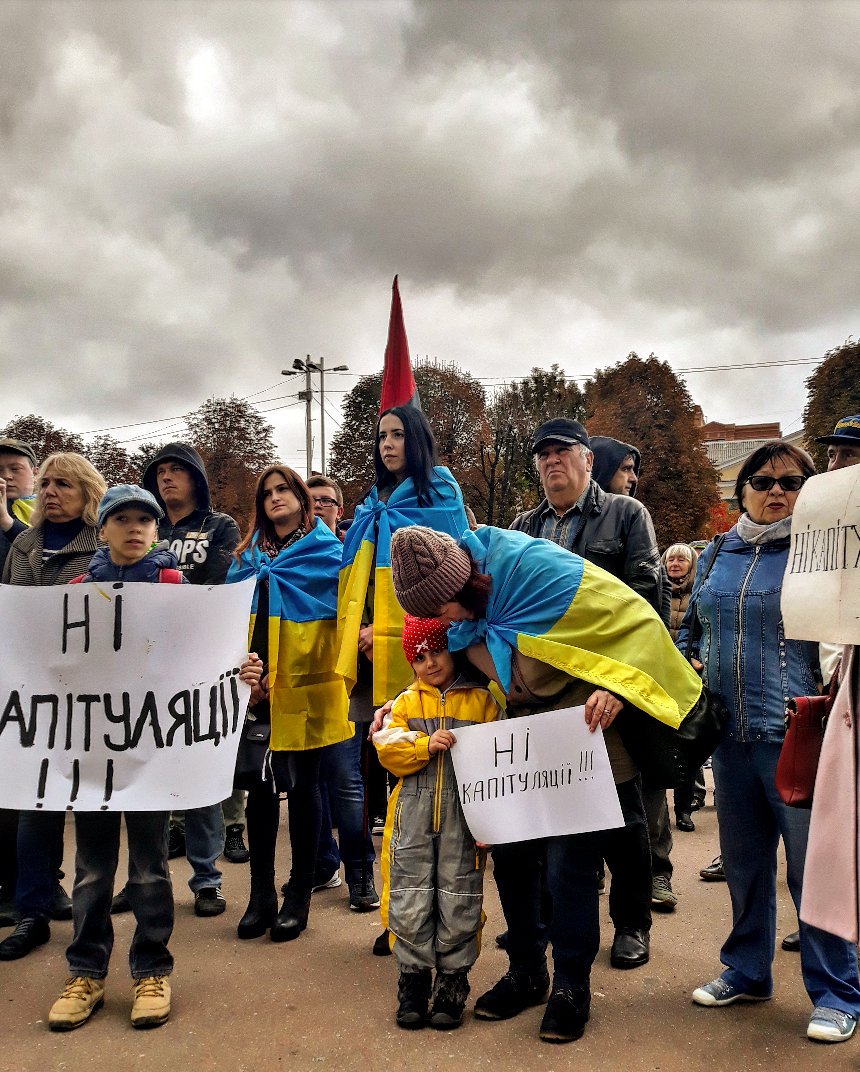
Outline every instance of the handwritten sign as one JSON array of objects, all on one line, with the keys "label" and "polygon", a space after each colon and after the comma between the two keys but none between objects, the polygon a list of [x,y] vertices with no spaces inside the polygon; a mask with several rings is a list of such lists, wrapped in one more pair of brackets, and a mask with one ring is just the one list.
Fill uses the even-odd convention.
[{"label": "handwritten sign", "polygon": [[0,586],[0,619],[4,624],[0,679],[0,807],[54,810],[161,810],[191,808],[216,803],[229,795],[249,691],[237,674],[247,651],[247,633],[254,579],[239,584],[211,587],[147,584],[97,583],[39,588]]},{"label": "handwritten sign", "polygon": [[474,839],[490,845],[618,827],[624,824],[602,732],[589,733],[584,721],[584,708],[575,707],[456,730],[457,742],[451,751],[464,816]]},{"label": "handwritten sign", "polygon": [[783,582],[781,604],[786,636],[793,639],[849,644],[860,644],[860,466],[856,465],[811,478],[804,486],[797,500],[792,518],[790,550]]}]

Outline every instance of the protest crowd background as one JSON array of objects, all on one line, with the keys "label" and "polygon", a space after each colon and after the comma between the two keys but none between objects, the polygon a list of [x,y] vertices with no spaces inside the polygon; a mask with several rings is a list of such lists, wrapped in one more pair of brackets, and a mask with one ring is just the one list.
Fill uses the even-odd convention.
[{"label": "protest crowd background", "polygon": [[[325,472],[303,480],[278,462],[271,428],[247,398],[211,398],[189,414],[170,442],[123,443],[105,432],[88,439],[54,425],[47,414],[13,415],[0,430],[0,536],[5,584],[63,584],[86,574],[98,549],[105,490],[124,484],[153,495],[151,513],[187,582],[208,586],[254,575],[258,627],[299,580],[284,555],[315,537],[329,573],[330,632],[314,633],[321,677],[353,692],[348,718],[326,692],[316,725],[301,742],[260,738],[250,760],[244,738],[232,797],[165,819],[165,856],[188,858],[191,899],[201,929],[228,909],[222,870],[248,866],[248,901],[237,938],[303,943],[313,923],[312,899],[344,885],[348,906],[359,920],[382,907],[382,924],[365,954],[393,955],[390,988],[397,1026],[504,1030],[472,1023],[466,977],[477,955],[479,922],[465,938],[471,952],[460,961],[440,959],[435,983],[407,933],[386,872],[394,855],[388,795],[394,786],[365,732],[387,693],[371,649],[383,643],[380,563],[390,561],[391,595],[417,619],[434,619],[461,600],[467,578],[483,571],[499,585],[490,547],[495,530],[518,530],[511,547],[537,537],[556,545],[551,559],[585,560],[638,594],[633,609],[702,669],[712,694],[726,687],[720,667],[735,659],[739,684],[714,762],[671,790],[653,781],[622,732],[621,699],[567,675],[547,680],[548,659],[514,660],[512,680],[502,683],[509,716],[583,704],[603,728],[624,823],[618,830],[515,843],[490,850],[506,925],[483,937],[508,952],[510,967],[495,985],[472,1001],[476,1020],[507,1020],[549,1000],[537,1034],[544,1042],[571,1042],[583,1035],[590,1016],[589,970],[601,941],[597,922],[605,889],[612,932],[607,944],[613,968],[634,972],[650,962],[652,912],[683,916],[684,904],[673,888],[673,839],[693,834],[711,784],[719,802],[719,844],[702,844],[701,881],[728,882],[735,914],[721,956],[713,949],[715,980],[688,979],[693,1002],[709,1008],[771,999],[773,946],[796,952],[810,1002],[809,1039],[827,1043],[850,1039],[860,1011],[855,942],[802,921],[789,933],[776,935],[777,842],[784,842],[789,890],[799,909],[810,813],[781,805],[771,784],[783,734],[784,698],[828,690],[832,673],[852,675],[849,650],[842,660],[782,636],[779,595],[793,505],[806,478],[860,461],[860,345],[850,340],[827,354],[810,377],[802,438],[760,443],[740,465],[735,495],[724,495],[703,441],[703,409],[664,361],[634,355],[577,385],[553,363],[488,396],[478,382],[452,363],[417,362],[405,398],[385,393],[389,359],[409,363],[401,324],[390,337],[385,372],[362,378],[346,399]],[[0,846],[0,962],[36,957],[65,936],[75,870],[63,812],[3,811]],[[358,562],[363,538],[371,541],[376,582],[363,590],[353,680],[333,652],[341,540]],[[727,609],[755,596],[763,639],[751,656],[727,622]],[[81,495],[53,528],[38,497],[48,478]],[[404,459],[398,471],[390,469],[383,412],[406,403],[427,419],[394,415]],[[62,1030],[85,1023],[102,998],[82,993],[73,973],[63,998],[85,1012],[50,1023]],[[142,907],[119,869],[110,910],[116,916]],[[269,505],[280,495],[301,504],[294,526],[279,525]],[[288,839],[291,873],[275,897],[275,859]],[[251,717],[270,704],[259,675],[252,682]],[[155,1013],[135,1026],[163,1024],[170,1012],[169,991]],[[161,961],[137,983],[171,973],[164,937]],[[430,533],[413,558],[407,535],[415,524]],[[74,899],[83,898],[87,880],[79,857]],[[400,753],[395,766],[404,786],[414,772]],[[413,452],[425,424],[429,430],[424,461]],[[406,479],[415,485],[415,500],[397,506]],[[281,636],[292,636],[293,617],[281,610]],[[773,567],[750,585],[752,561]],[[441,521],[449,475],[455,503]],[[75,908],[75,941],[80,954],[82,909]],[[45,979],[46,1013],[59,982]],[[266,648],[266,631],[256,630],[250,649]],[[391,524],[384,544],[377,519],[385,513]],[[271,547],[256,536],[268,532],[266,518],[274,519]],[[349,539],[352,520],[370,535]],[[389,639],[400,660],[400,626]],[[471,616],[487,615],[485,592]],[[32,477],[54,455],[35,489]],[[4,987],[16,968],[3,962]],[[489,706],[474,722],[495,717]],[[469,624],[454,615],[453,631]]]}]

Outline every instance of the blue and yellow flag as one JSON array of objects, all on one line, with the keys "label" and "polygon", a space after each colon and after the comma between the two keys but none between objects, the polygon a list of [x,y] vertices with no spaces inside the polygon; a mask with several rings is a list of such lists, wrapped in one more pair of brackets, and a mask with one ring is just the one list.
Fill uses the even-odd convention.
[{"label": "blue and yellow flag", "polygon": [[15,499],[11,504],[9,508],[12,516],[16,518],[23,523],[29,526],[31,525],[31,518],[36,505],[36,498],[33,496]]},{"label": "blue and yellow flag", "polygon": [[412,478],[407,478],[393,490],[387,502],[380,501],[375,487],[357,508],[353,522],[346,533],[338,596],[338,671],[346,681],[347,690],[351,692],[356,680],[359,632],[372,585],[372,612],[365,620],[373,623],[373,703],[381,704],[395,696],[413,680],[412,671],[402,651],[401,640],[404,613],[395,596],[391,575],[390,542],[393,531],[409,525],[422,525],[458,538],[469,529],[462,494],[453,476],[446,467],[436,466],[430,486],[432,500],[430,506],[419,506]]},{"label": "blue and yellow flag", "polygon": [[458,542],[468,551],[480,570],[492,576],[492,587],[485,619],[455,623],[449,629],[449,649],[456,652],[484,639],[506,692],[510,688],[512,654],[515,650],[613,693],[675,729],[699,698],[702,682],[674,645],[662,621],[646,601],[619,579],[559,545],[518,532],[487,527],[463,535]]},{"label": "blue and yellow flag", "polygon": [[282,550],[273,561],[259,551],[255,542],[229,567],[227,583],[237,582],[254,575],[258,579],[252,603],[249,639],[253,636],[258,606],[259,583],[268,580],[268,663],[271,717],[270,747],[275,751],[312,749],[340,742],[352,736],[353,728],[347,717],[348,699],[342,678],[334,671],[337,652],[337,581],[342,549],[338,538],[317,518],[315,527],[304,537]]}]

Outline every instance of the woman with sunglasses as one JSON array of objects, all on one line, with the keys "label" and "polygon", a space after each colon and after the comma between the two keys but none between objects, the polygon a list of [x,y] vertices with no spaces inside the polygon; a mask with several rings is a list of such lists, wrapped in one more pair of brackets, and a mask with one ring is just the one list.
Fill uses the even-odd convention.
[{"label": "woman with sunglasses", "polygon": [[[781,586],[788,556],[791,518],[800,489],[815,469],[807,453],[783,441],[771,441],[758,448],[743,462],[734,491],[743,513],[717,549],[713,542],[701,553],[691,600],[678,637],[678,646],[685,651],[690,631],[701,637],[693,645],[692,660],[710,690],[722,700],[729,714],[722,740],[712,757],[723,864],[732,902],[733,926],[721,950],[722,975],[693,991],[693,1002],[708,1007],[769,1000],[773,994],[772,962],[775,950],[777,847],[781,836],[785,846],[788,888],[799,910],[810,813],[783,805],[773,783],[784,734],[784,715],[787,699],[822,691],[817,644],[786,639],[780,609]],[[860,989],[856,951],[850,943],[800,922],[800,946],[803,981],[813,1006],[807,1037],[824,1042],[840,1042],[852,1037],[860,1010]]]}]

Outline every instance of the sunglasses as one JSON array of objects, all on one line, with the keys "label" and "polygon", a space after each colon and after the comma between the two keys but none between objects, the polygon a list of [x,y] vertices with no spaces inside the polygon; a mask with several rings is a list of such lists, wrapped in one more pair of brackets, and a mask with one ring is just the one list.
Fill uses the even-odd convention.
[{"label": "sunglasses", "polygon": [[752,489],[758,492],[766,492],[771,490],[777,483],[783,492],[798,492],[806,481],[806,477],[798,475],[792,475],[780,477],[773,477],[761,475],[756,475],[751,477],[746,481]]},{"label": "sunglasses", "polygon": [[317,505],[324,507],[337,507],[339,504],[336,499],[325,497],[314,497],[313,502]]}]

